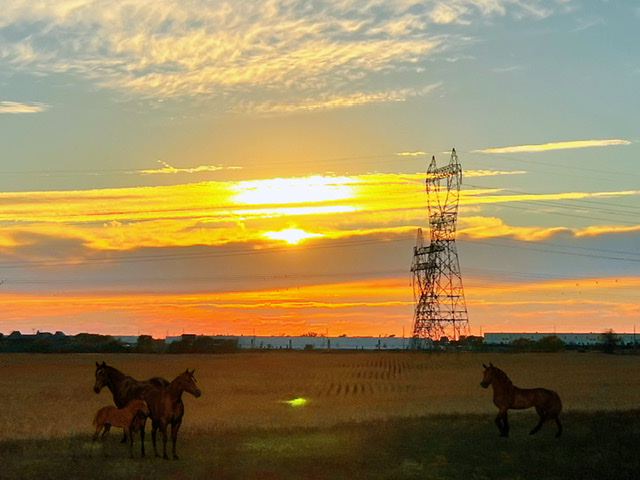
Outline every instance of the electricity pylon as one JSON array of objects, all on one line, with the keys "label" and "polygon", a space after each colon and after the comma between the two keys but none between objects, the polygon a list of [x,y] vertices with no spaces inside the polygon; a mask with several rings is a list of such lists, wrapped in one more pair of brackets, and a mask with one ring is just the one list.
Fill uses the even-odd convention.
[{"label": "electricity pylon", "polygon": [[413,274],[413,285],[415,304],[414,321],[411,348],[426,348],[432,341],[439,340],[445,336],[451,340],[457,340],[464,335],[468,335],[468,318],[455,239],[460,186],[462,177],[462,169],[455,150],[453,148],[449,164],[437,169],[434,155],[427,170],[426,187],[430,234],[430,244],[425,246],[423,238],[422,229],[418,229],[417,240],[411,270]]}]

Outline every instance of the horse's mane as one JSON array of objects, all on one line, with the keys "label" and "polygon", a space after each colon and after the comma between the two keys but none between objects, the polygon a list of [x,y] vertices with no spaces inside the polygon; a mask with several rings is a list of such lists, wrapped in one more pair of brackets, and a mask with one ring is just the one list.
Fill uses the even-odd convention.
[{"label": "horse's mane", "polygon": [[500,379],[507,383],[511,385],[513,385],[513,383],[505,372],[499,368],[494,366],[492,366],[492,367]]},{"label": "horse's mane", "polygon": [[114,367],[105,364],[100,367],[101,368],[106,369],[109,376],[113,375],[113,376],[121,378],[126,377],[130,377]]}]

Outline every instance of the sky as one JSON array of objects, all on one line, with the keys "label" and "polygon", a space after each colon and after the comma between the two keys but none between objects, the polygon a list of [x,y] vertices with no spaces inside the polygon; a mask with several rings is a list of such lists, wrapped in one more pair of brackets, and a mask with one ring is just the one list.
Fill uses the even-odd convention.
[{"label": "sky", "polygon": [[463,169],[456,240],[471,335],[487,332],[632,332],[640,322],[640,120],[640,50],[640,6],[635,1],[573,0],[343,0],[310,2],[294,0],[209,1],[197,0],[0,0],[0,332],[62,331],[163,337],[183,333],[245,335],[412,335],[414,303],[411,268],[418,227],[428,236],[425,172],[432,157],[445,166],[454,147]]}]

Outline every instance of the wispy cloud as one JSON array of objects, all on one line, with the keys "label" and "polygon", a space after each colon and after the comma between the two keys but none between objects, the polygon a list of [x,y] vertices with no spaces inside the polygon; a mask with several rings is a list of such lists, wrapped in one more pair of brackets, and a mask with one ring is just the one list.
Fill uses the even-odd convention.
[{"label": "wispy cloud", "polygon": [[462,235],[474,238],[511,237],[526,241],[544,241],[558,234],[567,233],[576,238],[585,237],[594,237],[599,235],[627,233],[640,231],[640,226],[636,225],[627,226],[613,225],[600,225],[577,228],[571,228],[559,226],[554,227],[509,225],[502,218],[482,216],[467,216],[461,218],[459,232]]},{"label": "wispy cloud", "polygon": [[0,101],[0,113],[17,114],[35,113],[39,113],[46,110],[51,107],[47,104],[39,102],[32,102],[28,103],[9,101]]},{"label": "wispy cloud", "polygon": [[[151,98],[208,96],[216,99],[227,108],[237,109],[238,103],[271,112],[353,106],[382,101],[403,101],[415,94],[415,83],[407,83],[391,94],[383,95],[381,87],[396,72],[424,72],[431,58],[448,53],[458,57],[460,48],[472,40],[463,30],[466,25],[511,13],[516,16],[540,16],[540,10],[550,11],[565,0],[458,0],[454,2],[434,1],[423,4],[367,0],[365,7],[359,0],[308,3],[301,0],[243,0],[216,2],[176,2],[172,0],[141,0],[134,2],[105,2],[57,0],[35,4],[29,0],[16,0],[4,6],[0,27],[14,27],[12,36],[0,34],[0,64],[3,69],[48,75],[62,72],[87,78],[104,87]],[[440,26],[437,35],[431,27],[436,24]],[[241,102],[228,104],[239,97]]]},{"label": "wispy cloud", "polygon": [[442,84],[438,83],[419,89],[405,89],[389,90],[374,92],[362,92],[340,95],[335,95],[327,94],[316,97],[303,99],[286,101],[278,100],[259,102],[246,102],[237,109],[268,114],[289,113],[299,111],[311,111],[343,108],[363,105],[375,103],[392,102],[401,102],[406,100],[411,97],[415,97],[425,95],[439,87]]},{"label": "wispy cloud", "polygon": [[399,152],[395,154],[398,156],[423,156],[427,155],[427,153],[423,151],[405,151],[403,152]]},{"label": "wispy cloud", "polygon": [[577,140],[553,142],[538,144],[529,144],[494,147],[476,150],[473,152],[486,153],[512,153],[535,152],[541,152],[554,150],[612,146],[627,145],[631,144],[631,141],[623,139],[594,139],[590,140]]},{"label": "wispy cloud", "polygon": [[135,173],[150,174],[166,174],[189,173],[214,172],[219,170],[240,169],[243,167],[232,166],[210,165],[203,165],[195,167],[185,167],[181,168],[175,167],[163,161],[158,161],[162,166],[162,168],[154,169],[144,169],[136,171]]},{"label": "wispy cloud", "polygon": [[486,170],[470,170],[464,171],[464,177],[481,177],[490,176],[507,175],[511,175],[524,174],[528,172],[522,170],[515,170],[509,171],[484,169]]}]

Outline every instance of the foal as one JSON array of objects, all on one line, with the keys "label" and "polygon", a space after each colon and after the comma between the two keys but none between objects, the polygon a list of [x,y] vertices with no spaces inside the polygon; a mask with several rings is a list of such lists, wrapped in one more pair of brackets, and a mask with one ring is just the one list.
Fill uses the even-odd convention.
[{"label": "foal", "polygon": [[[119,409],[114,406],[105,406],[98,410],[93,422],[96,426],[96,430],[93,436],[94,443],[103,428],[102,439],[107,434],[112,426],[122,428],[129,439],[130,447],[130,456],[133,457],[133,437],[132,433],[136,431],[140,428],[144,429],[146,418],[150,413],[146,402],[141,399],[134,399],[127,404],[124,408]],[[142,447],[141,455],[144,456],[144,444],[142,443]]]}]

